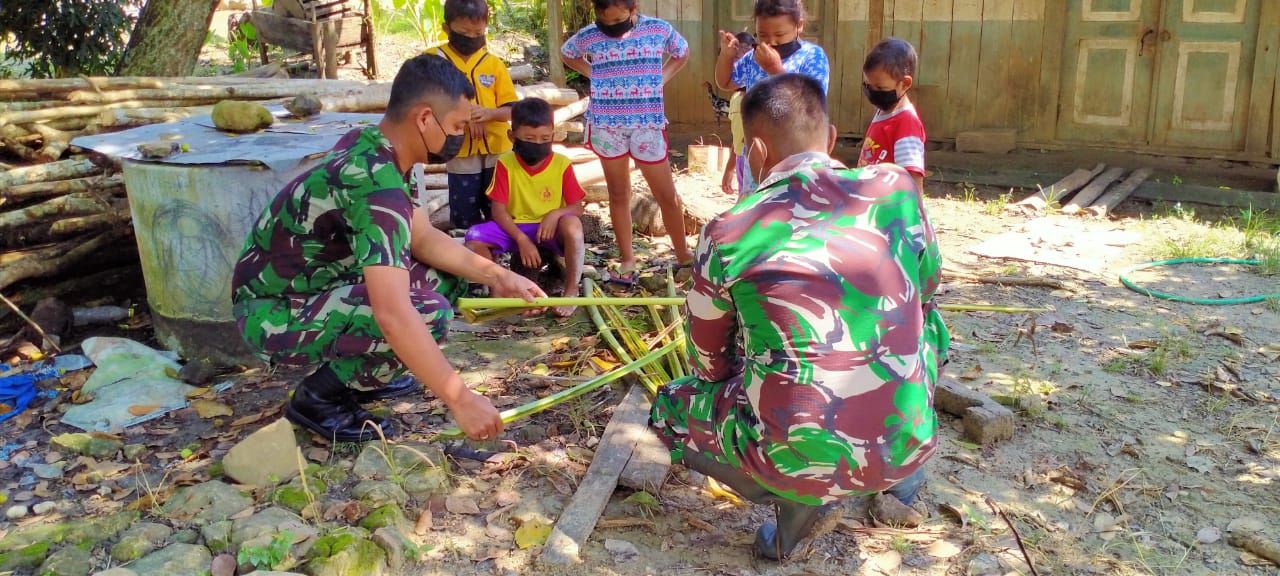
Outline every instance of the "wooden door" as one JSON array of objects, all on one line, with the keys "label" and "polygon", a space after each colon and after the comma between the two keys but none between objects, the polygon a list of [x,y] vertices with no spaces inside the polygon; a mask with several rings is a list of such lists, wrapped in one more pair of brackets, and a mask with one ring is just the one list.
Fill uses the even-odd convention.
[{"label": "wooden door", "polygon": [[1153,144],[1158,146],[1204,148],[1227,151],[1243,151],[1247,130],[1250,91],[1253,75],[1253,64],[1259,26],[1259,7],[1261,2],[1274,0],[1164,0],[1163,20],[1159,36],[1160,56],[1155,103]]},{"label": "wooden door", "polygon": [[1062,86],[1058,119],[1058,139],[1070,141],[1144,145],[1148,140],[1150,107],[1158,45],[1159,0],[1071,0],[1068,5],[1063,63]]}]

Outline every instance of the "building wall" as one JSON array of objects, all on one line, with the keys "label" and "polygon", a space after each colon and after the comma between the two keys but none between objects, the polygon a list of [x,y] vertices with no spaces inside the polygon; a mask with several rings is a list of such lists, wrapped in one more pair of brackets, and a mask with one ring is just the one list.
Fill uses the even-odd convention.
[{"label": "building wall", "polygon": [[[1280,162],[1280,98],[1275,98],[1280,66],[1280,0],[810,0],[809,11],[815,15],[806,36],[826,48],[833,65],[829,101],[832,118],[842,134],[861,136],[873,111],[861,95],[861,64],[869,48],[885,36],[898,36],[916,45],[920,60],[912,94],[932,140],[946,140],[967,129],[1014,129],[1023,144],[1052,147],[1080,145],[1167,153]],[[694,50],[686,69],[668,86],[668,116],[677,123],[708,123],[714,120],[703,83],[712,81],[719,30],[750,29],[750,0],[640,0],[640,11],[672,21]],[[1111,119],[1091,123],[1092,107],[1105,110],[1112,103],[1130,125],[1121,131]],[[1200,139],[1192,127],[1220,125],[1220,132]]]}]

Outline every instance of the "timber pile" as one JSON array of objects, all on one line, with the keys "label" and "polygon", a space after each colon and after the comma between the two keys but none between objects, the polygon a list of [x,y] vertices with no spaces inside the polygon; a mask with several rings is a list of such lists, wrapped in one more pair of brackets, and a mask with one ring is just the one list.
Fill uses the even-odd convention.
[{"label": "timber pile", "polygon": [[1124,167],[1108,167],[1101,163],[1090,169],[1079,168],[1047,188],[1043,187],[1039,191],[1008,207],[1012,210],[1028,215],[1042,214],[1052,208],[1060,208],[1063,213],[1089,215],[1104,217],[1132,194],[1153,172],[1146,167],[1129,172]]}]

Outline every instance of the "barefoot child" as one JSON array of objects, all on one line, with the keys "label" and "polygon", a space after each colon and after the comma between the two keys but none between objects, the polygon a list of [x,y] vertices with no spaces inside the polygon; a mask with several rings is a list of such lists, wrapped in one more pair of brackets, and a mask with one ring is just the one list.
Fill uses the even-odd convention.
[{"label": "barefoot child", "polygon": [[703,227],[685,310],[692,375],[663,386],[653,405],[650,422],[677,461],[732,487],[742,498],[775,506],[776,518],[759,528],[754,544],[761,555],[775,560],[802,553],[809,543],[838,520],[838,501],[847,496],[876,494],[870,510],[884,523],[918,524],[923,519],[909,507],[924,480],[923,467],[937,446],[933,391],[949,334],[931,299],[941,280],[941,260],[934,234],[913,182],[900,168],[884,165],[851,171],[829,156],[837,134],[828,120],[822,85],[804,75],[782,74],[761,81],[745,95],[742,107],[750,169],[760,181],[759,189]]},{"label": "barefoot child", "polygon": [[911,44],[901,39],[889,38],[877,44],[864,60],[864,95],[877,110],[866,133],[859,158],[859,167],[884,163],[895,164],[909,171],[922,195],[924,190],[926,133],[922,121],[907,94],[912,85],[918,56]]},{"label": "barefoot child", "polygon": [[[746,90],[739,88],[730,98],[729,109],[728,113],[731,127],[732,140],[729,158],[723,173],[721,186],[724,193],[728,195],[735,194],[734,186],[731,182],[736,178],[736,187],[739,191],[744,189],[744,182],[745,170],[742,156],[744,141],[743,130],[741,118],[741,102]],[[743,31],[736,34],[737,42],[736,59],[740,59],[755,48],[755,38],[751,33]]]},{"label": "barefoot child", "polygon": [[506,66],[501,59],[489,53],[485,47],[490,8],[484,0],[445,0],[444,5],[444,28],[449,40],[434,51],[447,59],[469,79],[475,92],[474,103],[465,136],[455,158],[447,163],[450,217],[450,224],[456,229],[464,229],[490,219],[490,204],[484,193],[492,180],[497,157],[511,150],[512,143],[507,135],[510,118],[510,106],[518,97]]},{"label": "barefoot child", "polygon": [[[466,232],[465,243],[470,250],[490,260],[515,248],[523,265],[535,270],[541,266],[540,246],[565,257],[564,276],[564,297],[578,296],[585,253],[581,217],[585,193],[576,178],[570,158],[551,151],[554,133],[553,113],[549,104],[542,99],[528,98],[511,105],[511,137],[514,141],[514,150],[498,158],[495,174],[487,195],[492,202],[493,220],[473,226]],[[566,318],[573,313],[575,307],[557,307],[554,313]]]},{"label": "barefoot child", "polygon": [[597,22],[585,27],[564,43],[562,51],[566,65],[591,79],[591,98],[587,116],[589,146],[601,159],[609,194],[610,215],[620,254],[619,275],[627,282],[634,281],[636,265],[632,242],[630,161],[634,159],[659,205],[679,266],[687,266],[692,260],[685,235],[683,213],[669,164],[664,95],[664,86],[687,62],[689,47],[687,41],[666,21],[636,13],[637,0],[592,0]]}]

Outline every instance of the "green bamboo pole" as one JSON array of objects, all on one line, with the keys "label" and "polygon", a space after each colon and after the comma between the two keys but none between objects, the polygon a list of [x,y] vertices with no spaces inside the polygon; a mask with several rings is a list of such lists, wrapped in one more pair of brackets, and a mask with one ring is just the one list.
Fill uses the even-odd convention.
[{"label": "green bamboo pole", "polygon": [[[667,307],[671,321],[677,324],[675,335],[676,339],[685,339],[684,320],[681,315],[680,310],[684,303],[669,305]],[[673,270],[669,267],[666,271],[667,291],[669,297],[678,298],[678,296]],[[682,365],[682,372],[685,372],[684,367],[688,367],[688,373],[692,372],[692,366],[689,360],[687,346],[680,348],[677,352],[678,360]]]},{"label": "green bamboo pole", "polygon": [[[586,307],[598,331],[613,351],[619,360],[629,364],[633,362],[625,347],[620,344],[614,334],[615,330],[606,324],[600,313],[599,307],[592,305],[587,305]],[[652,375],[642,371],[639,377],[642,384],[655,395],[659,384],[653,381]],[[596,294],[597,288],[592,280],[584,277],[584,288],[588,295]]]},{"label": "green bamboo pole", "polygon": [[[683,341],[677,339],[611,372],[592,379],[543,398],[509,410],[503,411],[500,415],[504,424],[529,416],[556,406],[575,398],[579,397],[636,372],[656,362],[682,345]],[[462,438],[464,434],[459,428],[455,427],[439,432],[435,438],[440,439]]]},{"label": "green bamboo pole", "polygon": [[[458,306],[462,311],[483,310],[477,314],[482,314],[494,309],[510,309],[564,306],[643,306],[651,305],[678,306],[683,304],[685,299],[681,297],[555,297],[539,299],[530,302],[517,298],[458,298]],[[938,304],[940,310],[956,312],[983,311],[1005,313],[1039,313],[1052,311],[1047,308],[1037,308],[976,304]]]}]

